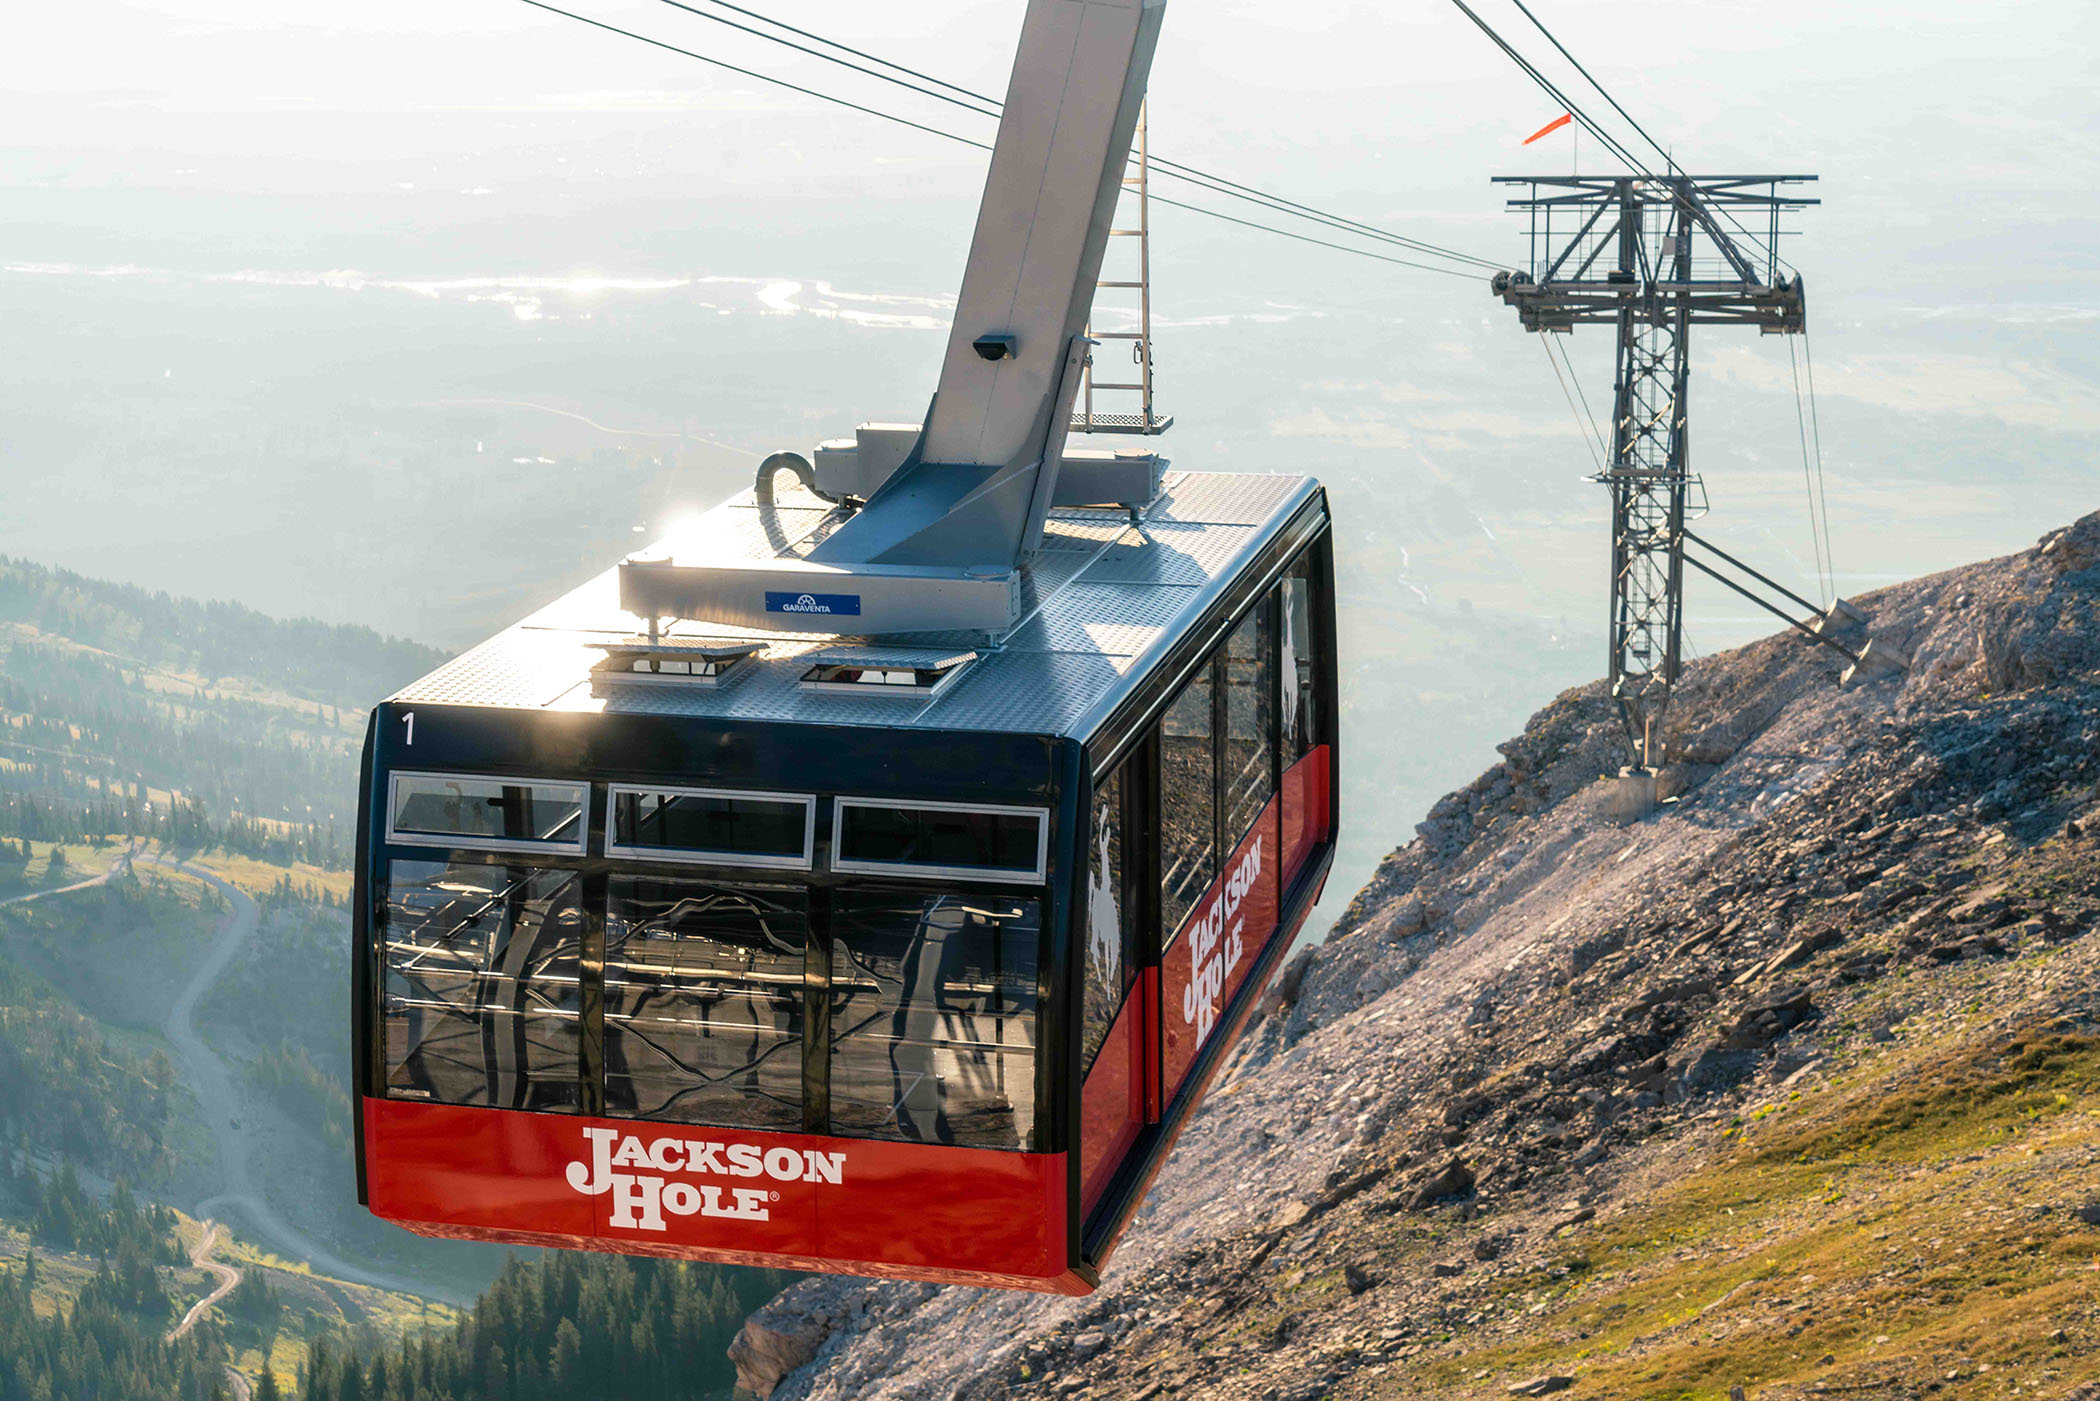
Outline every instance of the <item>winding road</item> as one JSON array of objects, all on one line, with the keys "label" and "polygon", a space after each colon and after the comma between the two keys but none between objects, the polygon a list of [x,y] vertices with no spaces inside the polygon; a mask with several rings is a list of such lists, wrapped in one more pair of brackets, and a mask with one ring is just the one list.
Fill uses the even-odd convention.
[{"label": "winding road", "polygon": [[200,1238],[191,1251],[191,1264],[214,1275],[220,1282],[210,1293],[191,1306],[180,1321],[165,1337],[171,1343],[187,1334],[208,1310],[227,1296],[238,1286],[242,1278],[242,1272],[215,1259],[212,1255],[217,1243],[218,1227],[214,1221],[200,1221]]},{"label": "winding road", "polygon": [[162,1026],[214,1139],[220,1163],[221,1191],[196,1204],[192,1213],[201,1220],[223,1210],[237,1211],[254,1231],[285,1257],[307,1260],[317,1273],[371,1287],[432,1298],[427,1285],[361,1268],[324,1249],[282,1219],[255,1188],[250,1176],[248,1132],[238,1125],[239,1102],[230,1069],[195,1029],[196,1006],[258,927],[258,907],[246,893],[210,872],[156,853],[135,858],[172,868],[210,885],[230,903],[226,919],[204,961],[177,998]]},{"label": "winding road", "polygon": [[127,867],[136,856],[139,848],[135,845],[101,874],[59,887],[4,898],[0,898],[0,905],[27,903],[104,885],[115,875]]}]

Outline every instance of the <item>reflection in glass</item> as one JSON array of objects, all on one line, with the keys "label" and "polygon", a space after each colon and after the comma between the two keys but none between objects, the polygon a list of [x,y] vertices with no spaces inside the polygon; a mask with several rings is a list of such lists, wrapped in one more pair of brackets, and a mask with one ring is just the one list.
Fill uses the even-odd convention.
[{"label": "reflection in glass", "polygon": [[398,773],[393,776],[391,829],[394,835],[460,838],[469,841],[557,843],[580,848],[584,789],[581,785],[510,781],[498,778]]},{"label": "reflection in glass", "polygon": [[1212,668],[1207,665],[1190,680],[1162,718],[1160,745],[1162,911],[1164,929],[1170,940],[1210,886],[1216,867],[1216,769],[1213,749]]},{"label": "reflection in glass", "polygon": [[605,972],[605,1083],[607,1112],[661,1120],[798,1131],[803,1127],[801,1055],[808,892],[795,888],[729,887],[695,880],[615,874],[609,881]]},{"label": "reflection in glass", "polygon": [[1039,879],[1044,817],[1042,813],[883,805],[842,800],[839,805],[838,859],[845,862],[945,870],[976,870],[1022,874]]},{"label": "reflection in glass", "polygon": [[575,1112],[579,1107],[579,955],[583,921],[576,873],[510,865],[476,865],[397,861],[390,864],[383,930],[383,1020],[388,1094],[392,1097],[549,1112]]},{"label": "reflection in glass", "polygon": [[844,890],[833,897],[832,926],[830,1103],[832,1132],[845,1135],[995,1148],[1030,1148],[1034,1126],[1034,1060],[1037,1035],[1037,957],[1041,911],[1036,899],[921,892]]},{"label": "reflection in glass", "polygon": [[717,855],[731,862],[793,866],[807,865],[809,852],[808,829],[813,800],[695,792],[656,792],[617,788],[611,793],[611,842],[629,851]]},{"label": "reflection in glass", "polygon": [[1312,584],[1310,554],[1297,563],[1282,582],[1282,674],[1284,759],[1287,766],[1303,756],[1316,746],[1317,722],[1313,666]]},{"label": "reflection in glass", "polygon": [[1094,794],[1092,834],[1089,849],[1087,927],[1082,996],[1081,1076],[1089,1070],[1116,1017],[1135,971],[1128,947],[1127,923],[1123,911],[1123,837],[1122,800],[1125,768],[1119,767]]},{"label": "reflection in glass", "polygon": [[1274,775],[1273,608],[1266,598],[1234,629],[1224,648],[1224,679],[1226,687],[1226,732],[1224,750],[1226,799],[1224,838],[1229,851],[1252,828],[1271,796]]}]

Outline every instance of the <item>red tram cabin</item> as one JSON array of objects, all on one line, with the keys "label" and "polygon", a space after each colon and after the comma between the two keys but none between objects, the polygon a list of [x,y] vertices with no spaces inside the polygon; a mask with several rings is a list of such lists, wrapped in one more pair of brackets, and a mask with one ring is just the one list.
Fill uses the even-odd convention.
[{"label": "red tram cabin", "polygon": [[[381,1217],[429,1235],[1085,1294],[1322,887],[1337,831],[1332,565],[1325,493],[1303,477],[1172,473],[1147,511],[1054,510],[1021,580],[1025,615],[997,640],[931,637],[873,647],[823,635],[680,626],[639,638],[610,572],[411,686],[375,710],[366,746],[355,929],[355,1064],[359,1198]],[[708,536],[772,535],[822,501],[745,495],[706,516],[683,549],[705,554]]]}]

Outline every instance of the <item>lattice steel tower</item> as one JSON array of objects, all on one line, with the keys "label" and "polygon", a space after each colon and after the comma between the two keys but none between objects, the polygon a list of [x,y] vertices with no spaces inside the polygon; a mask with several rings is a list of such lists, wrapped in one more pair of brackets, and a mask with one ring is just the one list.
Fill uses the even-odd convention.
[{"label": "lattice steel tower", "polygon": [[1688,437],[1689,328],[1695,324],[1750,324],[1772,334],[1796,334],[1806,326],[1802,279],[1778,256],[1782,214],[1818,202],[1781,191],[1814,176],[1497,177],[1496,183],[1527,185],[1530,193],[1508,204],[1530,215],[1530,267],[1494,275],[1493,289],[1530,331],[1566,333],[1582,322],[1617,325],[1615,397],[1609,459],[1599,477],[1612,495],[1612,579],[1609,674],[1636,767],[1653,770],[1663,760],[1663,718],[1681,663],[1684,515],[1690,476]]}]

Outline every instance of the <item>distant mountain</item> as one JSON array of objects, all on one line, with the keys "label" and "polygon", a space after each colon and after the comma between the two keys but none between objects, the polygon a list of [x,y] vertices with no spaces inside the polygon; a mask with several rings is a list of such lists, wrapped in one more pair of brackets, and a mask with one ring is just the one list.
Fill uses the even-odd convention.
[{"label": "distant mountain", "polygon": [[1841,685],[1843,660],[1790,633],[1690,664],[1674,706],[1665,803],[1644,814],[1621,807],[1619,719],[1603,682],[1566,692],[1502,748],[1505,760],[1441,802],[1380,868],[1329,940],[1292,965],[1198,1114],[1092,1298],[1055,1299],[831,1279],[804,1280],[749,1322],[740,1354],[770,1359],[745,1382],[774,1401],[1213,1397],[1247,1401],[1567,1395],[1579,1401],[1717,1397],[2100,1395],[2093,1273],[2100,1263],[2100,514],[2018,553],[1861,597],[1875,649],[1910,659],[1907,673]]},{"label": "distant mountain", "polygon": [[436,649],[357,626],[324,624],[311,619],[280,620],[236,604],[174,597],[0,556],[0,622],[18,623],[108,654],[113,659],[156,672],[192,677],[207,689],[229,681],[339,708],[364,708],[444,659]]},{"label": "distant mountain", "polygon": [[340,869],[349,859],[358,747],[367,707],[442,659],[436,650],[360,628],[273,619],[236,605],[185,600],[0,557],[0,835],[49,842],[146,835],[189,849],[221,848],[282,863],[303,860]]}]

